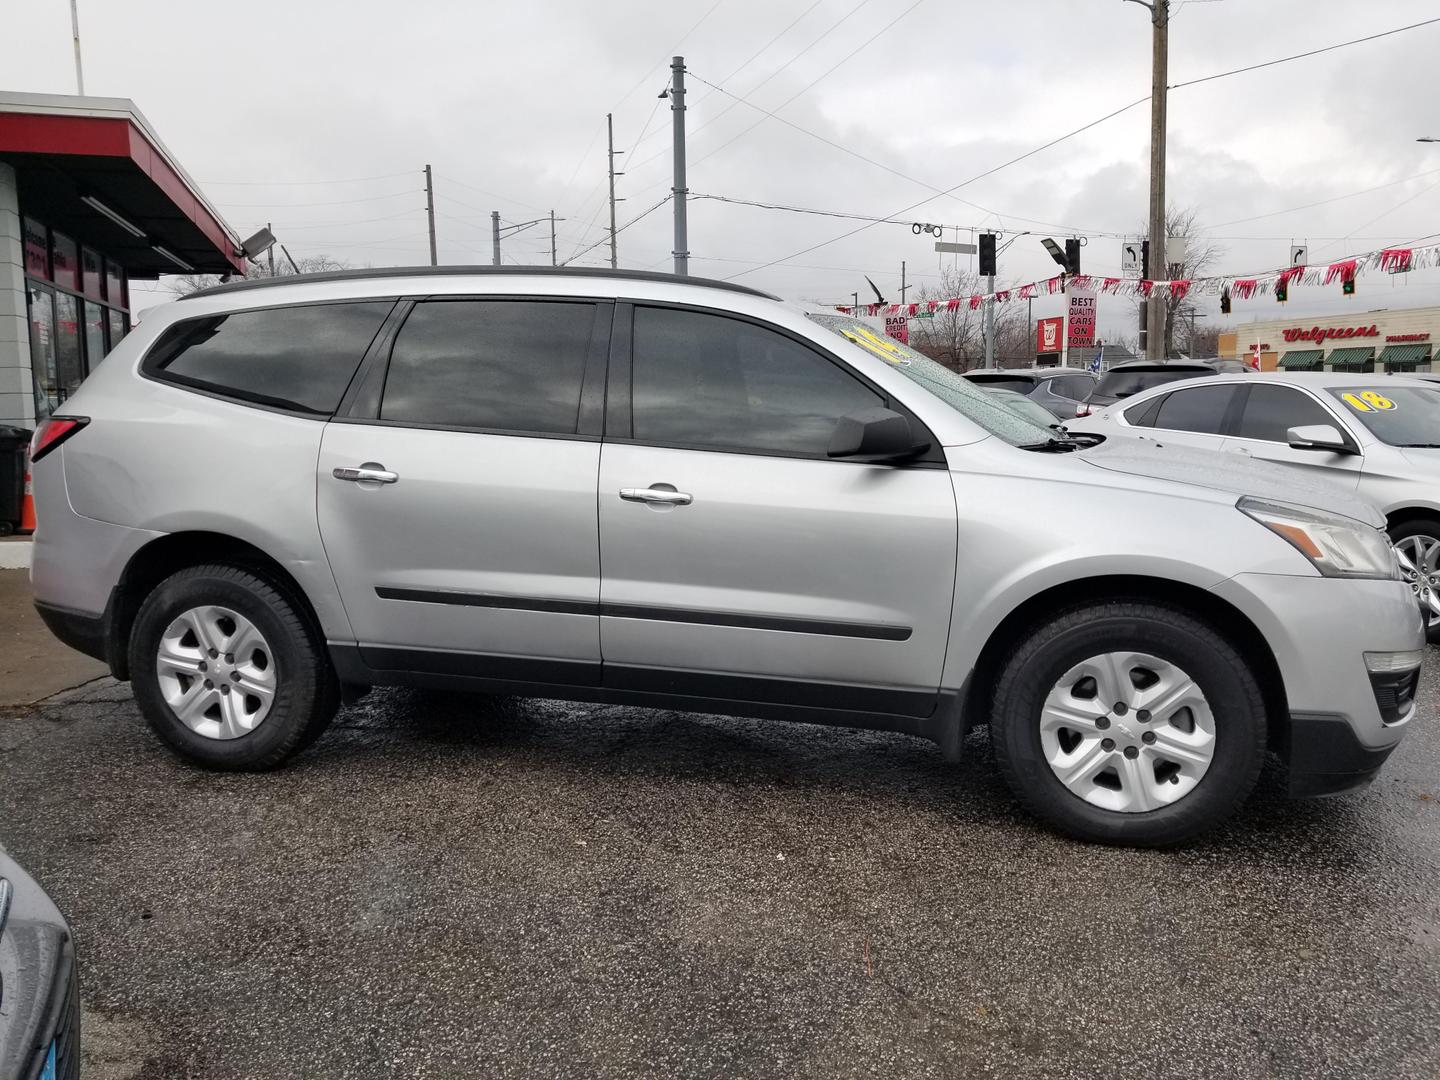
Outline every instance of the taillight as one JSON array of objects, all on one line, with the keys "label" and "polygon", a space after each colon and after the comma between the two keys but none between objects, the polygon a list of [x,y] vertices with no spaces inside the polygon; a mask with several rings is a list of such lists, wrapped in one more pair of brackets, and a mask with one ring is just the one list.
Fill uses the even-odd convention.
[{"label": "taillight", "polygon": [[41,423],[32,438],[30,449],[30,459],[33,464],[89,423],[89,417],[80,417],[54,416]]}]

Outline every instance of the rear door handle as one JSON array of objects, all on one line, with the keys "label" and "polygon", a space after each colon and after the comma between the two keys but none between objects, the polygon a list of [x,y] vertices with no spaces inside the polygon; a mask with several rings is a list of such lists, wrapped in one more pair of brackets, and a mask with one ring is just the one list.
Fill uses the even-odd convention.
[{"label": "rear door handle", "polygon": [[693,500],[690,494],[672,490],[652,487],[648,488],[622,488],[619,492],[620,498],[630,501],[671,505],[690,505]]},{"label": "rear door handle", "polygon": [[367,481],[385,484],[392,484],[398,481],[398,474],[373,465],[368,464],[357,467],[337,467],[333,469],[333,476],[337,479],[346,481],[357,482]]}]

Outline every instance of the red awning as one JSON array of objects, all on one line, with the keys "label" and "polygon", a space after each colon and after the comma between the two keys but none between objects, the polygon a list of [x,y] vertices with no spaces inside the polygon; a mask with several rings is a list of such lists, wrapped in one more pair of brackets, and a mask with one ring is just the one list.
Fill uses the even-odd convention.
[{"label": "red awning", "polygon": [[[244,274],[246,263],[238,251],[238,238],[162,145],[133,103],[126,99],[0,93],[0,159],[16,169],[21,212],[117,260],[133,278],[185,272],[156,248],[160,246],[200,272]],[[87,195],[144,233],[139,237],[85,201]]]}]

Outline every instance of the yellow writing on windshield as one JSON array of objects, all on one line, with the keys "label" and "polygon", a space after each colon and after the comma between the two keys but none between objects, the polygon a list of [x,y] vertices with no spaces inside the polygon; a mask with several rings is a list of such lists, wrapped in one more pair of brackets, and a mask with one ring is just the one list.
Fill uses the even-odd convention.
[{"label": "yellow writing on windshield", "polygon": [[898,342],[886,336],[878,334],[870,328],[860,325],[843,328],[842,333],[846,338],[870,351],[890,363],[900,365],[908,365],[912,362],[904,355]]},{"label": "yellow writing on windshield", "polygon": [[1359,412],[1380,411],[1392,410],[1396,408],[1394,401],[1374,391],[1368,390],[1358,393],[1346,393],[1341,396],[1342,400],[1353,409]]}]

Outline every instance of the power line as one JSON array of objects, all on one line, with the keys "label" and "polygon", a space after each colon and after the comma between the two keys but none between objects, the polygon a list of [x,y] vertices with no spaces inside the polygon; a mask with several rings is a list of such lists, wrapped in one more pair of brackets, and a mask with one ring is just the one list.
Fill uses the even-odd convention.
[{"label": "power line", "polygon": [[[1005,169],[1122,114],[1150,100],[1150,94],[1145,96],[1011,159],[973,176],[938,195],[932,195],[895,212],[887,217],[900,217],[926,204]],[[731,280],[782,262],[787,262],[805,254],[872,228],[875,223],[871,222],[794,253],[731,276],[724,280]]]},{"label": "power line", "polygon": [[716,0],[666,54],[667,59],[648,70],[646,74],[631,87],[615,104],[610,111],[613,112],[638,89],[651,79],[657,70],[668,66],[669,62],[668,57],[675,55],[688,38],[696,31],[725,0]]},{"label": "power line", "polygon": [[376,176],[342,179],[312,180],[300,180],[226,181],[210,180],[199,182],[204,186],[292,186],[335,185],[368,182],[412,175],[413,169],[403,172]]},{"label": "power line", "polygon": [[229,208],[249,208],[306,207],[351,205],[388,199],[415,194],[423,194],[423,189],[408,189],[400,192],[355,199],[312,202],[236,203],[225,200],[217,200],[222,205]]},{"label": "power line", "polygon": [[[535,206],[513,198],[490,191],[460,180],[449,174],[444,174],[441,178],[448,183],[455,184],[504,203],[517,206],[540,213],[548,213],[550,209]],[[461,205],[488,214],[489,210],[483,210],[460,201],[442,191],[437,191],[437,194]]]},{"label": "power line", "polygon": [[[616,228],[615,233],[617,234],[627,229],[670,201],[672,196],[667,194],[666,196],[622,225]],[[607,231],[607,235],[566,259],[561,265],[568,265],[576,259],[604,243],[608,242],[609,236]]]},{"label": "power line", "polygon": [[1398,180],[1291,208],[1266,213],[1216,224],[1202,231],[1235,225],[1314,208],[1407,183],[1440,173],[1440,169],[1433,169]]},{"label": "power line", "polygon": [[1192,86],[1230,76],[1249,72],[1333,51],[1354,45],[1376,40],[1433,24],[1440,23],[1439,17],[1410,25],[1304,52],[1256,64],[1221,72],[1195,79],[1169,85],[1167,88],[1172,90]]}]

